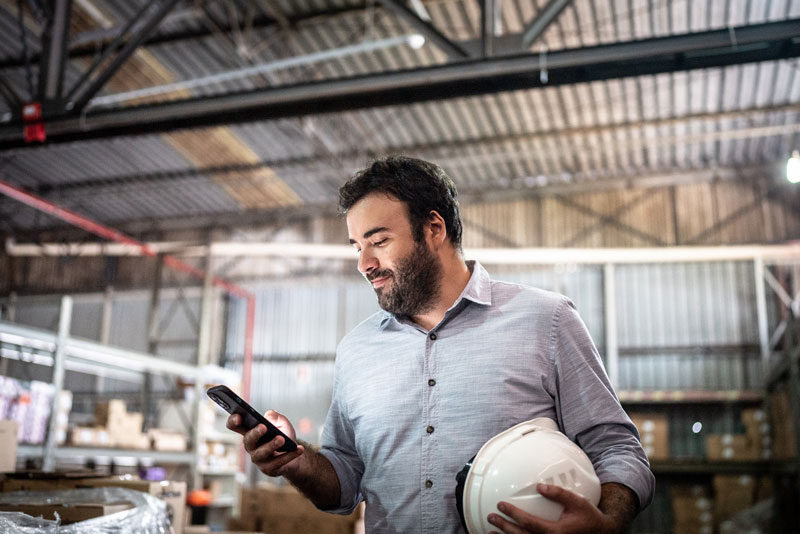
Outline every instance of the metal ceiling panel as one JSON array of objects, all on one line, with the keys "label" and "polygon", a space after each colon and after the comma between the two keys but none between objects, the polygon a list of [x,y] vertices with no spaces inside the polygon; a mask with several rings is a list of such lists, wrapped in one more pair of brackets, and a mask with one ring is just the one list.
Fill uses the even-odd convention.
[{"label": "metal ceiling panel", "polygon": [[[96,185],[109,206],[93,208],[103,220],[123,221],[189,214],[234,213],[249,206],[248,197],[266,195],[259,208],[271,207],[263,176],[276,177],[299,204],[334,204],[338,185],[372,156],[392,152],[404,152],[436,160],[457,175],[462,189],[474,192],[596,182],[607,179],[712,167],[745,167],[776,162],[797,145],[800,117],[800,103],[797,59],[792,59],[500,93],[251,123],[230,127],[232,145],[224,147],[227,152],[248,154],[236,160],[201,155],[184,148],[202,146],[192,141],[177,151],[174,137],[155,135],[47,146],[34,150],[8,150],[0,154],[6,177],[16,184],[79,204],[92,205]],[[379,4],[350,0],[283,0],[236,9],[236,3],[210,3],[208,9],[215,21],[194,6],[178,7],[156,32],[161,41],[145,50],[173,80],[194,79],[257,63],[263,63],[410,33],[413,29]],[[800,17],[800,3],[789,0],[691,3],[687,0],[656,3],[646,0],[574,0],[530,48],[539,53],[710,30]],[[348,56],[194,89],[195,96],[222,95],[259,88],[444,64],[449,58],[429,42],[418,51],[404,46]],[[464,0],[438,0],[423,3],[437,29],[455,42],[480,39],[480,4]],[[506,0],[500,3],[500,39],[521,33],[547,1]],[[144,4],[118,0],[92,0],[104,20],[94,19],[98,28],[124,23]],[[0,62],[21,57],[14,13],[0,8]],[[117,86],[107,88],[108,93],[165,83],[163,79],[121,73]],[[23,93],[26,76],[21,68],[5,68],[0,75]],[[71,61],[66,85],[72,85],[89,59]],[[170,35],[209,29],[203,38],[169,41]],[[242,31],[225,34],[212,28],[216,23],[237,26]],[[313,13],[322,15],[283,28],[281,19],[295,20]],[[262,24],[248,29],[247,16],[258,18]],[[241,161],[247,169],[217,169]],[[38,53],[36,40],[29,36],[30,53]]]}]

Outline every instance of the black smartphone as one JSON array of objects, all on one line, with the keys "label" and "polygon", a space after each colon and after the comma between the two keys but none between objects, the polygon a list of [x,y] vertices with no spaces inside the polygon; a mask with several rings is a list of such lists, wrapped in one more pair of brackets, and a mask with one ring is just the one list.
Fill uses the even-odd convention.
[{"label": "black smartphone", "polygon": [[290,438],[282,432],[251,406],[226,386],[222,385],[218,385],[208,389],[207,394],[211,399],[228,413],[240,415],[242,421],[241,426],[249,430],[260,424],[266,425],[267,430],[266,434],[258,441],[257,446],[261,446],[278,436],[282,436],[286,442],[277,450],[280,452],[290,452],[297,449],[297,444]]}]

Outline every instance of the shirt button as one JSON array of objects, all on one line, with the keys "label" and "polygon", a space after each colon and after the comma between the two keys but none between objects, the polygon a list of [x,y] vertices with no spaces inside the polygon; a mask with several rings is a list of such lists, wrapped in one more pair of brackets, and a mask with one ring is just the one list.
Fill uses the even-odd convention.
[{"label": "shirt button", "polygon": [[437,339],[437,335],[434,333],[430,333],[429,337],[431,340],[435,340]]},{"label": "shirt button", "polygon": [[425,481],[425,487],[427,488],[431,488],[433,484],[433,482],[429,479]]},{"label": "shirt button", "polygon": [[429,379],[428,381],[428,385],[430,386],[434,386],[436,383],[437,382],[433,379]]},{"label": "shirt button", "polygon": [[427,433],[430,434],[434,432],[434,427],[432,426],[428,426],[426,429]]}]

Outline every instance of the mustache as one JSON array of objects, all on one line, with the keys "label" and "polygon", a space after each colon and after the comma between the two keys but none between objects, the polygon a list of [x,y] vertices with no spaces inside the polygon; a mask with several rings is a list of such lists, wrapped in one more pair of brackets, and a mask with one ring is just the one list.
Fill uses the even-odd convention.
[{"label": "mustache", "polygon": [[372,273],[365,275],[366,279],[370,282],[376,279],[386,277],[392,277],[394,276],[392,271],[387,269],[387,270],[380,271]]}]

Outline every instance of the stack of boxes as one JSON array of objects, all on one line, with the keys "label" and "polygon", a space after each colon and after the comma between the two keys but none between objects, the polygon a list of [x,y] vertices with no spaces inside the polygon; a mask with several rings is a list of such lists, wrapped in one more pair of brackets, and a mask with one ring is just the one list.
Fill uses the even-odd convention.
[{"label": "stack of boxes", "polygon": [[657,413],[641,413],[629,415],[639,432],[642,445],[650,461],[669,460],[668,422],[666,415]]},{"label": "stack of boxes", "polygon": [[136,412],[128,412],[124,401],[117,399],[106,402],[100,402],[95,405],[95,423],[100,426],[106,428],[113,446],[131,449],[150,449],[150,442],[146,435],[142,433],[143,423],[143,414]]},{"label": "stack of boxes", "polygon": [[[239,449],[238,442],[232,443],[211,440],[201,443],[199,451],[199,465],[205,468],[216,470],[231,471],[238,470],[239,459],[238,454]],[[199,423],[199,432],[201,436],[211,436],[218,434],[217,423],[218,414],[225,414],[209,399],[200,404]],[[229,435],[236,436],[227,430],[223,431]]]},{"label": "stack of boxes", "polygon": [[87,446],[114,447],[133,449],[150,449],[150,443],[148,437],[142,433],[143,417],[141,413],[127,412],[124,401],[117,399],[104,402],[98,402],[95,407],[95,425],[90,427],[75,426],[71,430],[69,440],[70,445]]},{"label": "stack of boxes", "polygon": [[671,493],[673,512],[673,534],[714,534],[714,517],[713,502],[706,487],[702,485],[674,485],[671,489]]},{"label": "stack of boxes", "polygon": [[208,441],[201,443],[198,456],[198,465],[209,470],[232,471],[238,470],[238,447],[232,444],[213,441]]},{"label": "stack of boxes", "polygon": [[714,434],[706,436],[706,454],[708,459],[722,461],[748,461],[767,460],[772,457],[772,449],[771,430],[764,411],[759,409],[744,409],[742,413],[742,421],[745,427],[745,434]]}]

